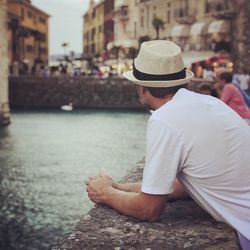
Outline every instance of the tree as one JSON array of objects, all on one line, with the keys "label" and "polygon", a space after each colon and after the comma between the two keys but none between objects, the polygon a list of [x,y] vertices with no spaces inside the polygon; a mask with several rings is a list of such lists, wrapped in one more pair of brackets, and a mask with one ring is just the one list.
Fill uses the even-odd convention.
[{"label": "tree", "polygon": [[156,39],[159,39],[159,33],[160,29],[163,29],[164,27],[164,21],[161,19],[157,17],[155,17],[152,22],[152,24],[154,28],[156,31]]},{"label": "tree", "polygon": [[66,42],[62,43],[62,45],[63,49],[64,47],[64,52],[66,58],[67,55],[67,47],[70,45]]},{"label": "tree", "polygon": [[0,113],[0,125],[5,125],[9,124],[10,120],[10,116],[8,100],[8,36],[7,19],[8,21],[7,14],[7,0],[0,0],[0,45],[1,43],[0,50],[0,59],[1,57],[0,64]]}]

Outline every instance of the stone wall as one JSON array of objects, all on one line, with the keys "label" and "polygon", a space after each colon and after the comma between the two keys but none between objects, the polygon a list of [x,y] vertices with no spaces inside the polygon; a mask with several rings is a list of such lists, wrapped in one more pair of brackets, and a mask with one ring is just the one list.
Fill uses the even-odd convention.
[{"label": "stone wall", "polygon": [[32,108],[57,108],[63,105],[67,104],[72,100],[74,107],[79,108],[91,107],[96,108],[141,108],[135,88],[135,85],[121,78],[104,78],[106,79],[89,77],[77,77],[73,78],[71,77],[60,77],[10,77],[9,88],[10,98],[10,106],[13,108],[21,107]]},{"label": "stone wall", "polygon": [[[58,108],[62,105],[68,104],[72,100],[74,107],[79,108],[123,108],[140,109],[142,106],[139,101],[135,85],[132,83],[122,78],[109,78],[77,77],[32,77],[29,76],[25,77],[10,77],[9,85],[10,103],[11,108]],[[200,79],[195,79],[189,84],[190,90],[199,91],[199,86],[203,81]]]},{"label": "stone wall", "polygon": [[[237,238],[233,230],[223,223],[217,222],[203,210],[192,200],[187,200],[168,203],[159,221],[155,222],[143,222],[123,215],[105,206],[99,205],[92,209],[76,226],[71,233],[67,235],[59,242],[57,246],[53,246],[51,250],[78,250],[87,249],[92,250],[97,249],[108,250],[113,249],[118,250],[127,249],[134,250],[185,249],[190,249],[194,250],[207,249],[235,250],[240,249]],[[141,180],[144,163],[140,162],[134,170],[133,168],[121,182],[135,182]]]}]

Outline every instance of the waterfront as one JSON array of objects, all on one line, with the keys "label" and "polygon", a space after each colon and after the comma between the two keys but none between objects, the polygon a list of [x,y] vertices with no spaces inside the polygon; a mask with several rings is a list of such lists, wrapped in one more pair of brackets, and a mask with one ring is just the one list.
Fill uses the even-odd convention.
[{"label": "waterfront", "polygon": [[103,169],[107,170],[110,175],[118,180],[126,174],[127,169],[132,167],[143,157],[145,150],[145,133],[148,114],[140,112],[82,110],[67,113],[54,111],[17,111],[12,114],[12,124],[8,127],[0,129],[0,163],[1,169],[0,173],[1,187],[0,196],[1,200],[0,217],[1,221],[0,234],[1,249],[46,249],[64,234],[71,230],[74,225],[93,205],[89,201],[85,192],[84,181],[87,177]]}]

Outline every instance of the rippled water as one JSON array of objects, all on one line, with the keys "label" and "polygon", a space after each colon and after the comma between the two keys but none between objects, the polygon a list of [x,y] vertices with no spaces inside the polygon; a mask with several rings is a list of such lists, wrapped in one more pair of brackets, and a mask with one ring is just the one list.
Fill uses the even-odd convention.
[{"label": "rippled water", "polygon": [[93,205],[88,199],[85,192],[84,181],[88,176],[96,173],[105,168],[108,173],[118,180],[126,174],[127,169],[132,167],[143,157],[145,150],[145,135],[147,119],[149,115],[145,113],[110,111],[83,110],[66,113],[51,111],[19,111],[12,114],[12,122],[10,126],[5,128],[0,128],[0,249],[23,249],[27,250],[34,249],[47,249],[72,228]]}]

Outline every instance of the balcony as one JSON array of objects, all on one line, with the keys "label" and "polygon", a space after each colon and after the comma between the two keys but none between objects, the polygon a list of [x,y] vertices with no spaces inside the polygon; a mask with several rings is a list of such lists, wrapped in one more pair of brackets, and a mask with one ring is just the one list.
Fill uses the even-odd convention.
[{"label": "balcony", "polygon": [[235,11],[229,10],[224,10],[222,11],[212,12],[211,15],[212,16],[218,19],[232,19],[235,15]]},{"label": "balcony", "polygon": [[187,16],[185,16],[177,18],[176,19],[177,22],[181,24],[193,24],[195,21],[195,16],[191,15]]},{"label": "balcony", "polygon": [[174,16],[177,22],[181,24],[193,24],[195,21],[195,15],[190,14],[188,10],[188,9],[181,8],[179,9],[175,9],[174,14]]},{"label": "balcony", "polygon": [[129,13],[128,8],[128,6],[126,5],[121,5],[123,6],[118,6],[120,7],[116,9],[114,13],[115,14],[115,18],[119,19],[121,21],[127,21],[129,18],[128,11]]},{"label": "balcony", "polygon": [[205,11],[207,16],[211,16],[218,19],[231,19],[233,18],[235,14],[235,10],[233,10],[233,6],[229,5],[225,6],[220,3],[212,2],[206,4]]}]

